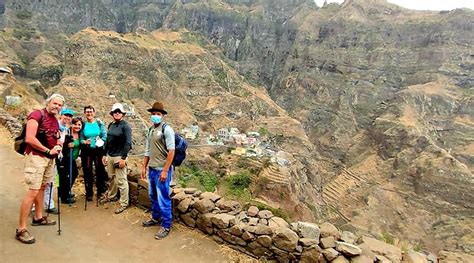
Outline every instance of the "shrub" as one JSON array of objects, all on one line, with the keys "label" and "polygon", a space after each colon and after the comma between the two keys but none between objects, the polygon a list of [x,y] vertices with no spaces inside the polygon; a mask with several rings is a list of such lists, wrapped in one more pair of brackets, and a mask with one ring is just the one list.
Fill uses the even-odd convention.
[{"label": "shrub", "polygon": [[21,10],[16,13],[16,16],[17,18],[25,20],[26,19],[30,19],[32,17],[32,13],[26,10]]},{"label": "shrub", "polygon": [[230,184],[230,188],[233,190],[237,190],[240,189],[242,190],[247,188],[250,186],[251,180],[250,176],[248,172],[240,172],[242,173],[238,173],[229,177],[228,180]]}]

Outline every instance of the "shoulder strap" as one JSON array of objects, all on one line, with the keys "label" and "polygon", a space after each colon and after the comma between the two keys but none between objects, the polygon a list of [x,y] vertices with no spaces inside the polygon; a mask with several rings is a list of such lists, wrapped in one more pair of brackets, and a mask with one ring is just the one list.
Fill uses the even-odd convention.
[{"label": "shoulder strap", "polygon": [[164,143],[165,150],[168,151],[166,142],[165,129],[167,125],[168,124],[164,123],[162,125],[162,135]]}]

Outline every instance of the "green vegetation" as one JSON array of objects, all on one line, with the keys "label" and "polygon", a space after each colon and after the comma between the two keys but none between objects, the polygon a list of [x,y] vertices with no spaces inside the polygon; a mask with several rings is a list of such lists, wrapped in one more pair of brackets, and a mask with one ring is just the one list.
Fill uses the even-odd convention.
[{"label": "green vegetation", "polygon": [[214,172],[201,170],[195,166],[189,167],[183,166],[177,169],[180,176],[178,176],[178,180],[179,184],[183,187],[195,187],[203,191],[207,191],[214,192],[219,182],[218,176]]},{"label": "green vegetation", "polygon": [[267,128],[263,127],[262,126],[259,130],[259,132],[261,136],[265,136],[269,135],[269,132]]},{"label": "green vegetation", "polygon": [[16,17],[23,20],[30,19],[32,17],[32,13],[26,10],[21,10],[16,13]]},{"label": "green vegetation", "polygon": [[248,202],[253,200],[253,197],[249,188],[251,181],[250,175],[248,171],[244,171],[227,177],[225,183],[225,196],[243,202]]},{"label": "green vegetation", "polygon": [[259,203],[258,202],[253,204],[259,208],[259,210],[268,210],[272,212],[273,214],[274,215],[282,218],[288,222],[290,221],[290,215],[285,211],[280,208],[276,208],[269,206],[265,204]]},{"label": "green vegetation", "polygon": [[26,40],[28,41],[37,36],[36,31],[33,29],[23,28],[25,29],[13,29],[13,31],[12,35],[16,38],[20,40]]},{"label": "green vegetation", "polygon": [[381,237],[382,239],[385,243],[392,244],[393,246],[394,242],[394,237],[389,233],[384,231],[383,233],[382,231],[382,235]]}]

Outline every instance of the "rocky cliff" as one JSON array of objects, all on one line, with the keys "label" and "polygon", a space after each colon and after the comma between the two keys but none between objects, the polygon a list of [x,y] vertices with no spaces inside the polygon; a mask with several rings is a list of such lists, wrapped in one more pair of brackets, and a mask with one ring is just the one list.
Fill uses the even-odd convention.
[{"label": "rocky cliff", "polygon": [[[286,183],[259,193],[259,198],[282,208],[296,207],[295,216],[317,219],[323,217],[351,229],[404,237],[431,250],[447,249],[473,253],[472,211],[474,170],[473,71],[474,11],[466,9],[438,12],[412,11],[378,0],[348,0],[341,4],[329,4],[319,9],[312,1],[226,0],[191,1],[153,0],[76,1],[68,6],[62,1],[21,1],[0,2],[1,47],[0,61],[13,67],[17,76],[39,81],[49,91],[58,90],[70,97],[74,107],[86,102],[103,101],[102,112],[107,110],[110,94],[134,104],[140,114],[155,99],[168,99],[172,111],[181,113],[172,119],[179,125],[196,122],[212,130],[228,124],[247,128],[270,127],[272,133],[284,135],[277,146],[291,154],[292,166],[283,172]],[[275,191],[288,192],[291,197],[288,204],[274,195]]]}]

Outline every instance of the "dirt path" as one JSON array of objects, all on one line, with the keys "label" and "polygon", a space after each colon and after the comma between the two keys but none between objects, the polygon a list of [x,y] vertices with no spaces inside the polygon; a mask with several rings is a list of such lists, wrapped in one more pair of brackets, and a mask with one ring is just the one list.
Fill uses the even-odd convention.
[{"label": "dirt path", "polygon": [[[223,248],[208,238],[179,224],[174,224],[169,237],[159,241],[154,239],[155,228],[145,228],[141,227],[141,221],[149,216],[137,208],[132,208],[119,215],[115,215],[112,208],[107,209],[103,206],[89,205],[87,211],[84,211],[84,200],[81,196],[75,206],[61,205],[61,222],[62,234],[58,235],[57,226],[47,227],[29,227],[37,242],[33,245],[24,245],[13,238],[18,221],[20,200],[26,192],[23,182],[23,162],[21,156],[13,152],[10,145],[5,145],[4,137],[0,141],[0,242],[0,262],[148,262],[152,261],[159,262],[248,262],[241,259],[241,255],[228,248]],[[52,218],[57,219],[57,215]]]}]

